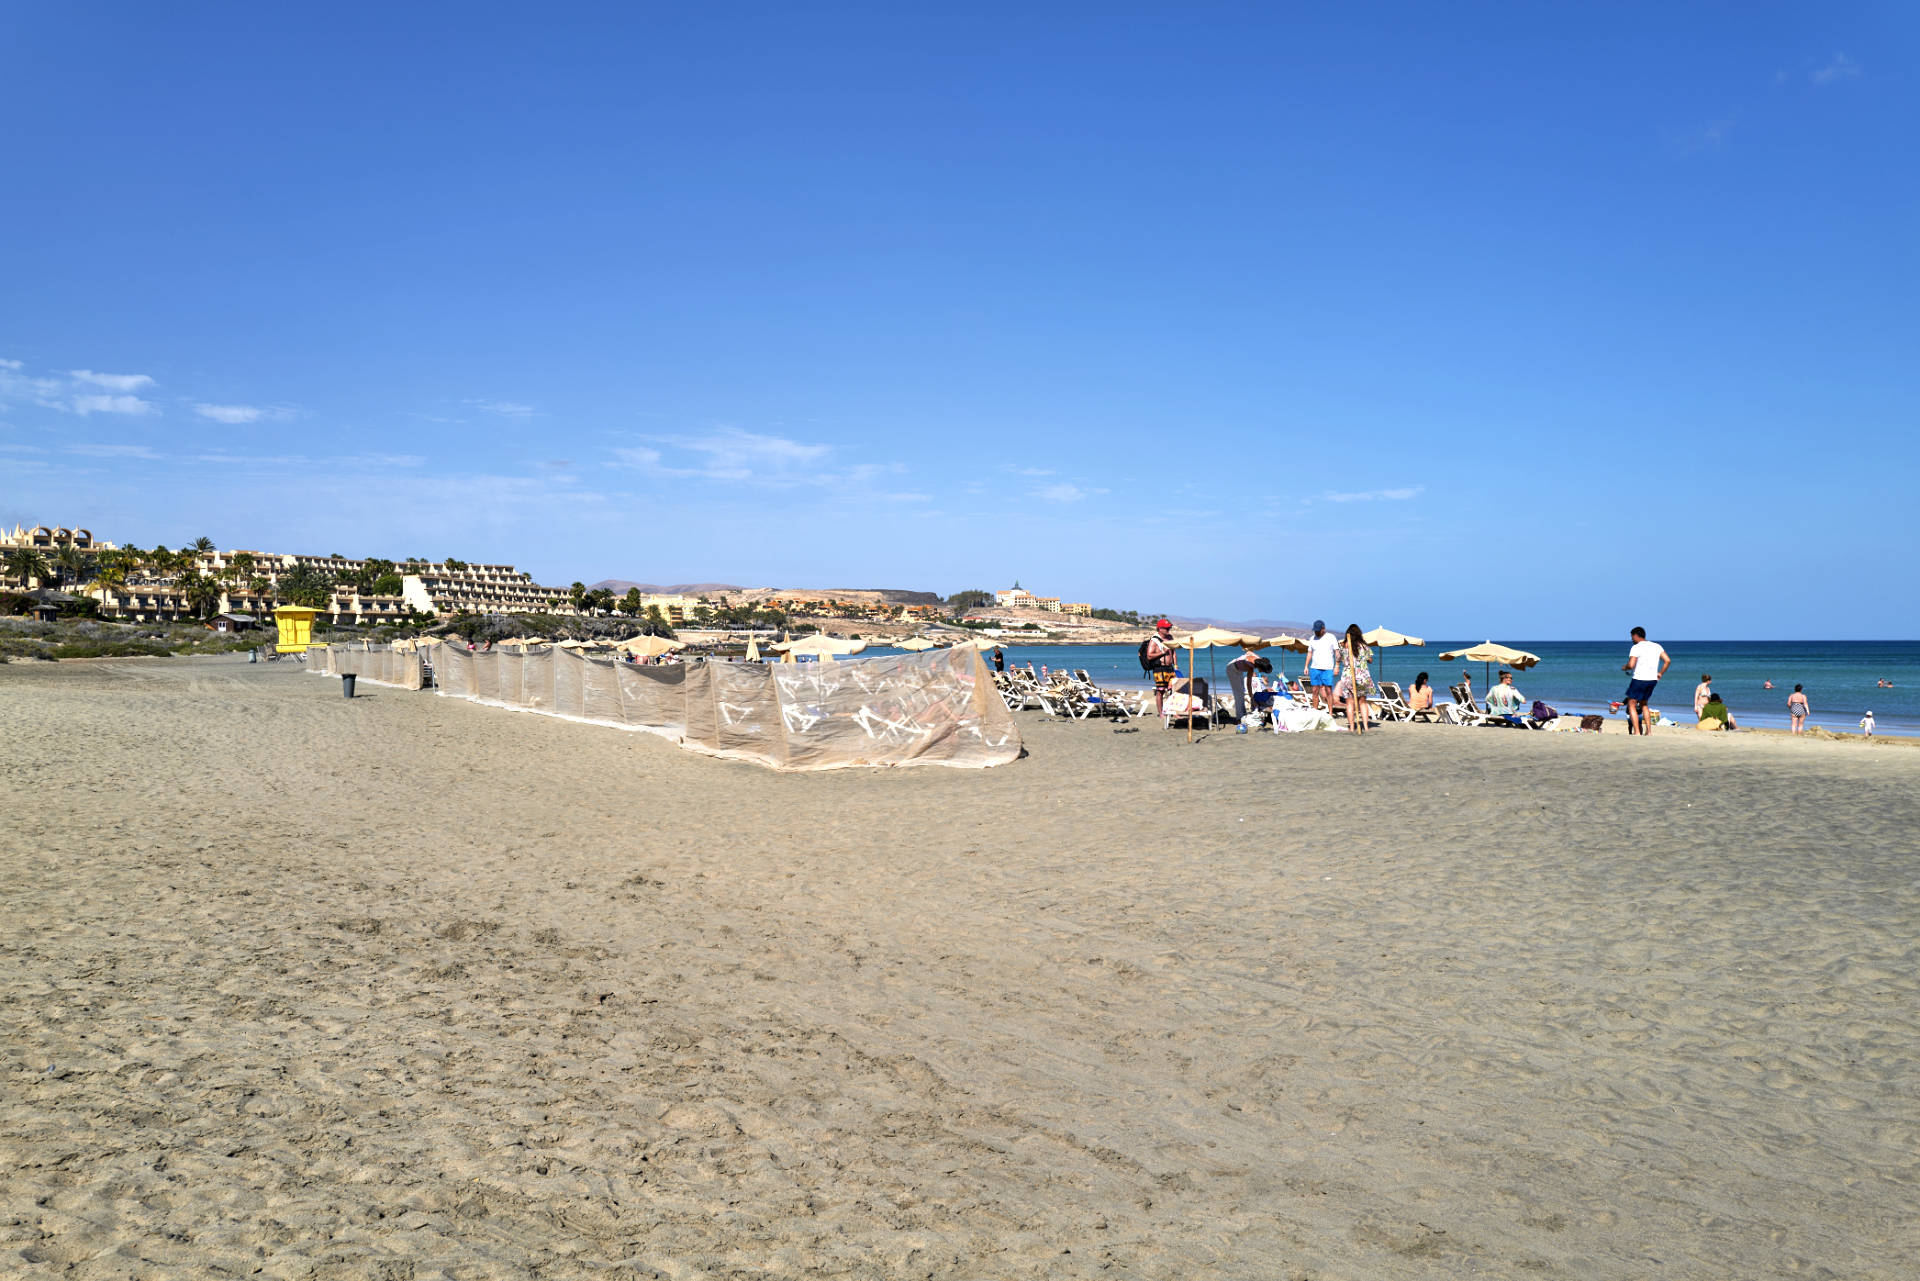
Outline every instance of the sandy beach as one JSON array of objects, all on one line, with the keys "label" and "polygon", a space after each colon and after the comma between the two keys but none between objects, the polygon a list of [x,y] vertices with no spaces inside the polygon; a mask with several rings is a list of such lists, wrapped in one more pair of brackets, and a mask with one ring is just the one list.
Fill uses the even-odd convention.
[{"label": "sandy beach", "polygon": [[1908,1278],[1920,1270],[1920,948],[1920,752],[1771,735],[1569,735],[1405,727],[1370,735],[1207,736],[1020,718],[1030,756],[1004,768],[787,774],[688,754],[659,739],[378,687],[353,701],[296,666],[214,658],[0,666],[3,907],[0,911],[0,1275],[35,1277],[1227,1277]]}]

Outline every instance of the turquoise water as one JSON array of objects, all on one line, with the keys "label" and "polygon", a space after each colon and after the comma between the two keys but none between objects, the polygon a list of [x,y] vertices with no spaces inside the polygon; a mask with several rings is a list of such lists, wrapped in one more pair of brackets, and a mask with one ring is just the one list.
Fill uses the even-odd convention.
[{"label": "turquoise water", "polygon": [[[1653,707],[1691,723],[1693,690],[1704,672],[1742,726],[1786,727],[1786,698],[1796,682],[1803,683],[1813,710],[1811,724],[1857,733],[1859,718],[1871,708],[1880,734],[1920,735],[1920,641],[1691,641],[1656,638],[1673,657],[1673,666],[1654,694]],[[1627,642],[1533,642],[1502,637],[1500,643],[1540,655],[1540,665],[1516,674],[1515,683],[1528,700],[1541,699],[1562,712],[1600,712],[1624,693]],[[1135,686],[1148,684],[1138,667],[1135,646],[1009,646],[1008,663],[1086,668],[1099,683]],[[1439,662],[1439,653],[1477,643],[1484,637],[1382,651],[1376,658],[1375,674],[1407,687],[1419,671],[1427,671],[1443,702],[1466,664]],[[1297,674],[1305,656],[1273,650],[1264,651],[1282,672]],[[1485,666],[1472,664],[1475,694],[1483,698],[1487,687]],[[1229,651],[1215,650],[1211,662],[1222,683]],[[1198,651],[1195,667],[1201,676],[1209,675],[1209,651]],[[1875,686],[1882,677],[1895,682],[1890,690]]]}]

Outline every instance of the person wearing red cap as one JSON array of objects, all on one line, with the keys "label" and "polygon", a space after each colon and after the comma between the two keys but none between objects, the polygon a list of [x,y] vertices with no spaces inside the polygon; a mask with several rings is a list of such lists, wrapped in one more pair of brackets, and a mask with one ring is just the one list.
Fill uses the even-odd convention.
[{"label": "person wearing red cap", "polygon": [[1157,716],[1163,716],[1165,697],[1177,673],[1177,650],[1171,639],[1172,623],[1163,617],[1155,623],[1156,633],[1146,644],[1146,653],[1153,681]]}]

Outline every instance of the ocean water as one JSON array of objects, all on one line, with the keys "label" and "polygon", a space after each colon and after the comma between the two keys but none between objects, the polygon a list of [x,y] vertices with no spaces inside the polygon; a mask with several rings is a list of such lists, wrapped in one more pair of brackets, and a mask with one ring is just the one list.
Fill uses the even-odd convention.
[{"label": "ocean water", "polygon": [[[1872,709],[1879,734],[1920,735],[1920,641],[1693,641],[1656,638],[1673,657],[1673,665],[1655,692],[1652,706],[1690,724],[1693,691],[1702,674],[1712,674],[1714,687],[1741,726],[1787,727],[1786,700],[1796,682],[1803,684],[1813,710],[1810,724],[1857,733],[1860,716]],[[1624,693],[1627,641],[1575,642],[1496,638],[1503,644],[1540,655],[1541,663],[1515,675],[1515,684],[1527,699],[1543,701],[1563,712],[1601,712]],[[1132,645],[1007,646],[1008,663],[1085,668],[1100,684],[1147,686]],[[1426,671],[1442,702],[1464,668],[1471,666],[1476,697],[1484,697],[1488,684],[1484,664],[1440,663],[1439,653],[1479,642],[1478,638],[1377,652],[1375,675],[1407,687],[1418,672]],[[1224,667],[1231,650],[1197,651],[1195,667],[1202,677],[1216,671],[1224,689]],[[1304,655],[1268,650],[1278,669],[1292,675],[1301,669]],[[1875,685],[1882,678],[1895,682],[1891,690]]]}]

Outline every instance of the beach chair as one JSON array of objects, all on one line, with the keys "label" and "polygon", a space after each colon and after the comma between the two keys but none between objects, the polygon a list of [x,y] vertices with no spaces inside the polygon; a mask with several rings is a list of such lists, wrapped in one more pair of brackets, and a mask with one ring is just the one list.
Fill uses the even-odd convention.
[{"label": "beach chair", "polygon": [[1471,698],[1462,684],[1450,687],[1453,702],[1441,706],[1442,718],[1446,723],[1471,726],[1508,725],[1504,718],[1496,717],[1480,708]]},{"label": "beach chair", "polygon": [[1407,705],[1397,684],[1393,682],[1376,681],[1374,696],[1369,702],[1379,711],[1381,719],[1407,723],[1415,718],[1414,710]]}]

